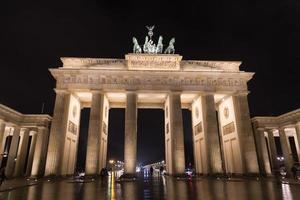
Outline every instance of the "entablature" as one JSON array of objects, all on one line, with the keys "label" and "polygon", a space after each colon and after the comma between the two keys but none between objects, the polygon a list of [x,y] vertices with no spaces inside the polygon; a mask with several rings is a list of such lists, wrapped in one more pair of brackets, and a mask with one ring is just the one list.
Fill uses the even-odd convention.
[{"label": "entablature", "polygon": [[233,71],[238,72],[241,61],[220,61],[198,60],[182,60],[182,56],[177,54],[144,54],[130,53],[125,55],[125,59],[101,58],[86,58],[66,57],[62,57],[61,60],[63,64],[62,68],[75,69],[98,69],[102,70],[106,69],[123,70],[131,70],[154,71],[206,71]]},{"label": "entablature", "polygon": [[270,129],[274,128],[285,127],[291,127],[295,125],[296,123],[300,122],[300,109],[296,109],[296,110],[277,116],[265,117],[255,117],[251,119],[252,123],[254,124],[255,128],[261,128],[261,127]]},{"label": "entablature", "polygon": [[105,70],[83,69],[66,69],[61,68],[57,69],[49,69],[57,81],[57,89],[103,89],[118,90],[122,89],[129,90],[184,90],[207,91],[215,92],[216,91],[247,91],[247,83],[255,73],[243,72],[211,72],[209,71],[189,72],[171,71],[173,72],[161,71],[140,71],[118,70]]}]

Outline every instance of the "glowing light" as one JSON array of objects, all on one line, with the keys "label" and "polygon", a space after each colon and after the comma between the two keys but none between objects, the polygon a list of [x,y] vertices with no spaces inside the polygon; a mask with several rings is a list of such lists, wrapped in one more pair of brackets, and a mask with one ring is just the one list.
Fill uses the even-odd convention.
[{"label": "glowing light", "polygon": [[136,167],[136,172],[140,172],[141,170],[141,168],[140,167]]},{"label": "glowing light", "polygon": [[109,161],[110,164],[114,164],[115,161],[113,160],[109,160]]}]

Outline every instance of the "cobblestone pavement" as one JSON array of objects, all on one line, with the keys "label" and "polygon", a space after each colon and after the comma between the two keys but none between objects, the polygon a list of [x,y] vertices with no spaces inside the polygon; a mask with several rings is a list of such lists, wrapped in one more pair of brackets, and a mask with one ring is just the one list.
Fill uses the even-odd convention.
[{"label": "cobblestone pavement", "polygon": [[14,199],[43,200],[52,200],[87,199],[91,200],[106,199],[126,199],[130,200],[151,199],[176,199],[180,200],[191,199],[196,199],[211,200],[215,199],[236,200],[256,200],[277,199],[296,200],[300,199],[300,184],[294,181],[290,184],[280,183],[272,179],[261,180],[251,179],[209,179],[205,178],[189,179],[178,179],[170,177],[164,177],[140,178],[136,180],[117,181],[113,176],[108,178],[90,179],[85,180],[63,179],[54,179],[28,180],[24,179],[8,181],[1,186],[0,199],[14,200]]}]

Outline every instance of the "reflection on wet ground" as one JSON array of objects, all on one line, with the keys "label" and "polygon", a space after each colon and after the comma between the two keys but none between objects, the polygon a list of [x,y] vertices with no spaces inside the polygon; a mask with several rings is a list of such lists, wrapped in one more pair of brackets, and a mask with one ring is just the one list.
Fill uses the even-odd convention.
[{"label": "reflection on wet ground", "polygon": [[268,180],[264,181],[246,180],[231,180],[231,181],[203,179],[191,180],[180,180],[169,177],[147,177],[132,181],[128,181],[116,182],[116,177],[109,177],[107,178],[83,183],[66,180],[55,180],[48,182],[46,181],[34,186],[25,187],[10,191],[0,193],[0,199],[6,199],[11,200],[16,199],[41,200],[58,200],[81,199],[95,200],[98,199],[126,199],[130,200],[151,199],[176,199],[180,200],[191,199],[196,199],[211,200],[215,199],[236,200],[247,200],[284,199],[288,200],[295,199],[300,199],[300,185],[277,184],[276,182]]}]

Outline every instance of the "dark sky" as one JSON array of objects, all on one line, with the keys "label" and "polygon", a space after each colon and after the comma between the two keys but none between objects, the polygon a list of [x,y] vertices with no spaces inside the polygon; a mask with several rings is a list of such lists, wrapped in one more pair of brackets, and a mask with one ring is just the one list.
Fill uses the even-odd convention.
[{"label": "dark sky", "polygon": [[[53,110],[55,81],[48,72],[48,68],[61,66],[60,57],[66,56],[123,58],[126,53],[131,52],[132,48],[131,37],[135,36],[142,42],[146,33],[145,25],[156,25],[155,32],[155,40],[160,33],[167,41],[172,37],[176,37],[175,49],[185,59],[222,60],[239,60],[244,61],[240,69],[257,73],[249,83],[249,100],[251,116],[264,115],[278,115],[299,108],[300,102],[299,82],[300,66],[300,2],[295,0],[233,0],[181,1],[177,4],[173,1],[148,1],[76,0],[49,0],[37,1],[29,0],[23,1],[10,0],[1,2],[0,11],[0,54],[1,62],[0,85],[0,102],[21,112],[28,113],[40,113],[42,102],[46,103],[45,112],[51,114]],[[156,127],[155,132],[160,132],[159,122],[154,121],[161,118],[158,111],[141,111],[141,116],[148,114],[153,121],[152,127]],[[139,126],[146,127],[151,125],[140,122]],[[146,131],[141,134],[153,134]],[[121,116],[122,111],[115,111]]]}]

